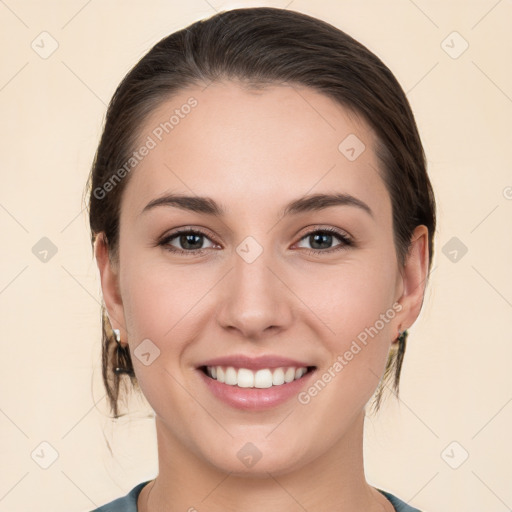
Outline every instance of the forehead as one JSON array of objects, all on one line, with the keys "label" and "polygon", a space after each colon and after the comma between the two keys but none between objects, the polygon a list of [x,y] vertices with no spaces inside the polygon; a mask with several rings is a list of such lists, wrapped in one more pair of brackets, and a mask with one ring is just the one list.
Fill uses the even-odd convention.
[{"label": "forehead", "polygon": [[136,149],[145,146],[149,148],[133,170],[123,201],[130,203],[130,209],[141,211],[148,201],[165,192],[174,192],[218,198],[222,203],[238,201],[258,207],[264,200],[268,209],[305,194],[339,191],[353,194],[385,211],[389,200],[374,151],[375,136],[370,128],[357,116],[326,96],[308,88],[288,85],[273,85],[253,90],[235,82],[217,82],[205,87],[195,86],[184,89],[154,110],[141,126]]}]

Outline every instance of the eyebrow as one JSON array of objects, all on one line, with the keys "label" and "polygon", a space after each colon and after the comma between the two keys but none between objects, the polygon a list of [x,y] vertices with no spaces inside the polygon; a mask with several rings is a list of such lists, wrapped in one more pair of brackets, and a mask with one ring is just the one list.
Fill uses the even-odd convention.
[{"label": "eyebrow", "polygon": [[[285,206],[281,213],[282,217],[306,212],[317,211],[336,206],[349,206],[356,207],[364,211],[373,218],[373,213],[370,207],[363,201],[349,194],[341,193],[335,193],[333,194],[316,194],[303,197],[292,201]],[[180,194],[167,194],[150,201],[142,210],[141,214],[160,206],[174,207],[188,211],[220,217],[225,216],[226,209],[214,200],[208,197],[192,196],[188,196]]]}]

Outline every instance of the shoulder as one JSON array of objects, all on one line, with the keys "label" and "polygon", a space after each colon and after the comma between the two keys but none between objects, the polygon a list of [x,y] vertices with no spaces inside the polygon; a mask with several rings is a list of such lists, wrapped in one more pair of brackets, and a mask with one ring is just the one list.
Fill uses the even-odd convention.
[{"label": "shoulder", "polygon": [[392,494],[386,491],[379,489],[377,490],[382,493],[392,504],[396,511],[397,512],[421,512],[420,510],[413,507],[409,505]]},{"label": "shoulder", "polygon": [[137,512],[137,499],[142,489],[149,481],[140,483],[136,486],[125,496],[112,501],[96,509],[91,512]]}]

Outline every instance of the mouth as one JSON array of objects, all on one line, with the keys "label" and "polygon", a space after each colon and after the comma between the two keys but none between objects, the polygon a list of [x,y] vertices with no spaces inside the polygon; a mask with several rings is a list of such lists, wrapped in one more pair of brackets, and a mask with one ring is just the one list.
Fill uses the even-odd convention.
[{"label": "mouth", "polygon": [[258,355],[233,354],[203,361],[195,368],[210,395],[232,408],[255,412],[267,410],[284,404],[297,397],[302,390],[307,387],[314,377],[317,367],[310,365],[305,361],[274,354]]},{"label": "mouth", "polygon": [[217,365],[203,366],[198,368],[209,378],[220,383],[240,388],[252,388],[263,389],[287,385],[302,378],[316,369],[316,366],[286,366],[274,368],[268,368],[252,369],[240,367]]}]

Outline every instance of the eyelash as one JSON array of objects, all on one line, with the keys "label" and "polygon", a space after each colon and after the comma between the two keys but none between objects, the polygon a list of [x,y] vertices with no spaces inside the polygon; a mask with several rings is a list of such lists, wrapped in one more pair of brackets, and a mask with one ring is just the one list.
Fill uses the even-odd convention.
[{"label": "eyelash", "polygon": [[[342,250],[344,250],[354,245],[353,241],[346,235],[333,228],[322,228],[312,230],[302,236],[299,242],[306,238],[318,233],[334,235],[338,238],[341,243],[331,248],[323,250],[321,249],[306,249],[302,248],[308,255],[329,254]],[[202,255],[209,249],[182,250],[168,244],[179,236],[186,234],[203,236],[209,239],[211,238],[205,232],[195,229],[188,228],[177,231],[165,237],[156,244],[175,254],[190,256]]]}]

